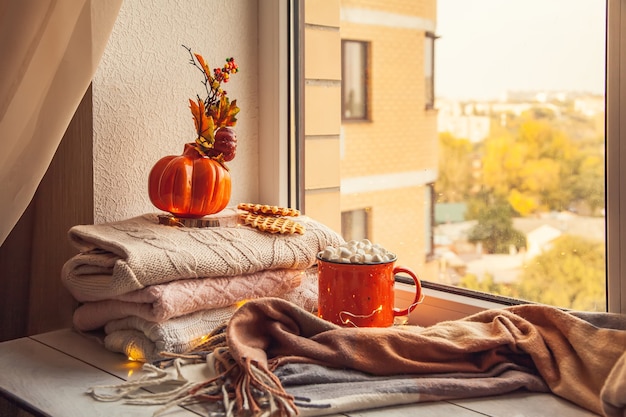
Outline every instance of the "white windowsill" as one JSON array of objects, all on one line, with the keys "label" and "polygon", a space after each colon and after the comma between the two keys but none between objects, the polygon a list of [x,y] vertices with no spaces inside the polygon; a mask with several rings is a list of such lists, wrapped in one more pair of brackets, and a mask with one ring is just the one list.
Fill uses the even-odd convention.
[{"label": "white windowsill", "polygon": [[[431,289],[423,289],[424,298],[421,304],[412,311],[409,317],[409,323],[422,326],[429,326],[441,321],[450,320],[456,320],[487,309],[503,308],[505,305],[497,303]],[[408,307],[412,302],[414,298],[414,286],[408,284],[396,283],[395,290],[396,306],[403,308]]]}]

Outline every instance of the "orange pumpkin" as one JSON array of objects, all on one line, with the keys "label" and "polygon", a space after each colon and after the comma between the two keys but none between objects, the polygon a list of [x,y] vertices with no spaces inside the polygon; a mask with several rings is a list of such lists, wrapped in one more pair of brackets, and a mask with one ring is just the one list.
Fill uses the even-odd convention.
[{"label": "orange pumpkin", "polygon": [[152,169],[149,175],[149,197],[152,203],[159,209],[179,217],[196,218],[219,212],[225,208],[229,202],[231,194],[231,177],[229,171],[217,161],[200,154],[193,143],[186,143],[183,154],[178,156],[167,156],[159,160]]}]

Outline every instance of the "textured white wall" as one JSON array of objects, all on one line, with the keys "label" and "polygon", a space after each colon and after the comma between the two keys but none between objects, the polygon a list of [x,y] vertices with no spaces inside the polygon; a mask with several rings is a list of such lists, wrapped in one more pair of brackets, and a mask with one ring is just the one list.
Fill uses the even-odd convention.
[{"label": "textured white wall", "polygon": [[189,53],[180,45],[185,45],[204,56],[210,68],[221,66],[227,56],[234,56],[241,70],[224,87],[241,109],[236,127],[238,142],[237,157],[228,164],[232,175],[233,189],[230,206],[245,201],[256,201],[258,197],[258,105],[257,0],[125,0],[93,83],[94,129],[94,221],[98,223],[123,219],[148,212],[158,212],[148,198],[147,181],[150,168],[163,156],[181,154],[184,143],[195,140],[193,123],[187,100],[204,94],[201,75],[189,62]]}]

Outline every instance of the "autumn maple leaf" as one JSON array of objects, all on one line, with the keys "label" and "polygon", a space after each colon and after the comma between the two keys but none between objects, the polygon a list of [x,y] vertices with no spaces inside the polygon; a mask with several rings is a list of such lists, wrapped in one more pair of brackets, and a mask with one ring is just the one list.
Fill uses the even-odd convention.
[{"label": "autumn maple leaf", "polygon": [[208,116],[205,111],[205,107],[203,101],[198,97],[197,102],[189,98],[190,108],[193,116],[197,134],[196,143],[205,149],[211,149],[215,141],[214,134],[215,128],[213,118]]},{"label": "autumn maple leaf", "polygon": [[216,126],[235,126],[237,121],[236,116],[239,112],[240,108],[236,106],[237,100],[230,101],[226,96],[222,96],[220,100],[216,106],[211,109],[211,115]]}]

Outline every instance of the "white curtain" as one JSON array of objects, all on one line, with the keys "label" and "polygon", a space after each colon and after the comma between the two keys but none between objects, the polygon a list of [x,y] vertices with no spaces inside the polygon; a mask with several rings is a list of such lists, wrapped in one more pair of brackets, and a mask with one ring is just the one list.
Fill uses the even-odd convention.
[{"label": "white curtain", "polygon": [[116,19],[122,0],[0,0],[0,245],[4,241],[27,207],[49,165],[71,119],[91,81]]}]

